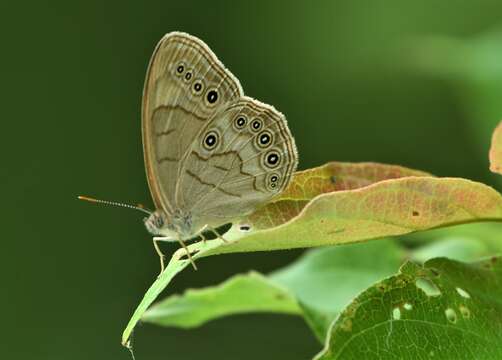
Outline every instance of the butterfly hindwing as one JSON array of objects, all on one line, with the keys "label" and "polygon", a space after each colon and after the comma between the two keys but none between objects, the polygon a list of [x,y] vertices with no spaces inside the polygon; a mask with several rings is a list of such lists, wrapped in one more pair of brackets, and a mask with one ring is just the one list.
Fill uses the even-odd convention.
[{"label": "butterfly hindwing", "polygon": [[268,105],[247,97],[242,97],[219,110],[207,123],[193,143],[186,160],[181,168],[180,179],[177,189],[176,199],[179,207],[192,213],[194,221],[213,226],[227,222],[249,213],[282,191],[288,183],[297,166],[298,158],[294,140],[288,128],[284,115]]}]

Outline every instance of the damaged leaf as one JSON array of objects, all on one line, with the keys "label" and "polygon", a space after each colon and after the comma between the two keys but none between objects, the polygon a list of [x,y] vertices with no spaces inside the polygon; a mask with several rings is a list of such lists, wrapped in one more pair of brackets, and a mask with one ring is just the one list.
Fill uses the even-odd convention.
[{"label": "damaged leaf", "polygon": [[437,258],[426,262],[423,266],[408,262],[401,269],[399,274],[382,281],[371,287],[354,299],[333,324],[326,347],[315,359],[320,360],[349,359],[364,359],[370,354],[372,358],[384,359],[407,358],[453,358],[498,359],[502,358],[502,266],[500,258],[495,257],[475,264],[467,264],[443,258]]}]

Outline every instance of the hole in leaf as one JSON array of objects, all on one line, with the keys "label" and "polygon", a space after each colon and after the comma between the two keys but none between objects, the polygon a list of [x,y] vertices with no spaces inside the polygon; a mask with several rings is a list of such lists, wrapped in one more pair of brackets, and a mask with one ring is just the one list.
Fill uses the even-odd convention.
[{"label": "hole in leaf", "polygon": [[415,209],[412,213],[413,216],[418,216],[421,214],[417,211]]},{"label": "hole in leaf", "polygon": [[409,310],[408,311],[412,309],[414,307],[409,303],[404,303],[403,307],[404,307],[405,310]]},{"label": "hole in leaf", "polygon": [[401,311],[399,307],[395,307],[392,312],[392,316],[393,320],[399,320],[401,317]]},{"label": "hole in leaf", "polygon": [[424,278],[418,278],[415,282],[416,286],[423,291],[428,296],[432,297],[441,295],[441,291],[440,290],[431,280]]},{"label": "hole in leaf", "polygon": [[333,184],[335,184],[337,180],[335,176],[331,176],[330,179]]},{"label": "hole in leaf", "polygon": [[456,286],[456,290],[459,295],[463,297],[468,299],[470,298],[470,294],[468,292],[461,288],[457,287]]},{"label": "hole in leaf", "polygon": [[451,323],[456,323],[457,319],[457,315],[455,311],[451,308],[447,308],[445,311],[445,315],[448,321],[453,322]]},{"label": "hole in leaf", "polygon": [[239,230],[242,232],[247,232],[251,231],[251,226],[246,224],[242,224],[244,225],[240,225]]}]

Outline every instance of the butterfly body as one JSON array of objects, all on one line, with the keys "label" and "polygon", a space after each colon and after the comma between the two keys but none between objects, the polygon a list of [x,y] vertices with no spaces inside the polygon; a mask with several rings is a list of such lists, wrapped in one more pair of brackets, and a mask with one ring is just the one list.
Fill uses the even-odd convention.
[{"label": "butterfly body", "polygon": [[184,214],[179,211],[174,214],[169,218],[167,216],[162,210],[156,210],[147,218],[145,218],[144,222],[147,229],[153,236],[160,236],[173,241],[178,241],[178,238],[185,240],[189,239],[201,232],[196,230],[192,225],[192,216],[190,213]]},{"label": "butterfly body", "polygon": [[156,210],[144,223],[149,233],[175,241],[183,241],[200,234],[204,229],[215,228],[249,214],[278,194],[287,186],[297,165],[298,159],[295,145],[284,116],[273,107],[244,95],[240,83],[223,65],[209,48],[199,39],[184,33],[174,32],[166,35],[157,45],[149,65],[143,94],[142,129],[146,173]]}]

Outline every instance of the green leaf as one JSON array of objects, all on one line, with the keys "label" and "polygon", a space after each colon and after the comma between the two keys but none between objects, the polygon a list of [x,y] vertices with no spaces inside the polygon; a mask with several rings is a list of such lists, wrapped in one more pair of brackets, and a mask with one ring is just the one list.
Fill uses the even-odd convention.
[{"label": "green leaf", "polygon": [[343,312],[334,323],[326,347],[315,359],[319,360],[376,358],[383,359],[410,358],[441,358],[498,359],[502,358],[502,290],[502,264],[500,258],[494,258],[473,264],[466,264],[442,258],[437,258],[427,262],[422,266],[409,262],[402,267],[399,274],[391,277],[371,287],[356,298]]},{"label": "green leaf", "polygon": [[[167,285],[168,285],[175,275],[181,271],[191,263],[185,258],[186,256],[184,249],[180,248],[174,254],[164,270],[146,292],[142,300],[134,312],[125,329],[123,332],[121,341],[123,346],[131,348],[130,339],[135,327],[147,309]],[[193,256],[194,261],[203,254],[213,248],[220,246],[222,241],[218,239],[211,241],[197,243],[190,246],[190,250],[194,255]]]},{"label": "green leaf", "polygon": [[[301,303],[311,308],[334,317],[348,305],[354,296],[376,282],[395,273],[404,257],[404,253],[393,239],[382,239],[381,241],[362,244],[353,244],[341,247],[332,247],[315,249],[306,253],[295,262],[269,275],[271,280],[292,292]],[[379,254],[378,258],[374,254]]]},{"label": "green leaf", "polygon": [[[347,243],[409,233],[414,231],[477,221],[502,221],[502,196],[489,186],[463,179],[422,177],[408,177],[399,179],[382,181],[356,190],[338,191],[317,196],[295,218],[284,224],[274,228],[243,233],[238,226],[234,226],[225,234],[226,244],[219,239],[190,245],[189,250],[195,254],[193,259],[222,253],[285,249]],[[183,257],[184,249],[178,249],[165,270],[149,289],[129,322],[123,334],[122,343],[126,345],[135,326],[145,311],[175,275],[189,264]]]},{"label": "green leaf", "polygon": [[289,314],[301,314],[301,310],[296,300],[289,292],[258,273],[251,272],[247,274],[234,276],[217,286],[194,290],[188,290],[181,296],[172,296],[152,306],[142,317],[142,321],[164,326],[174,326],[184,328],[192,328],[203,324],[212,319],[228,315],[255,312],[271,312]]},{"label": "green leaf", "polygon": [[492,137],[491,146],[489,155],[490,161],[490,168],[492,172],[502,174],[502,122],[500,122],[498,126],[495,130]]},{"label": "green leaf", "polygon": [[[297,315],[303,315],[319,339],[323,344],[329,325],[334,319],[357,294],[376,282],[394,273],[399,266],[403,253],[393,240],[387,239],[379,242],[318,249],[308,252],[292,264],[266,277],[254,272],[248,274],[235,276],[218,285],[197,290],[188,290],[182,296],[174,295],[154,305],[143,314],[142,321],[164,326],[172,326],[187,328],[201,325],[210,320],[224,316],[249,312],[273,312]],[[381,254],[375,259],[374,253]]]},{"label": "green leaf", "polygon": [[446,237],[438,241],[433,242],[417,249],[412,254],[412,260],[423,263],[430,259],[438,257],[448,257],[446,258],[462,261],[470,261],[477,260],[490,253],[486,244],[478,238],[458,236],[453,236],[449,237]]},{"label": "green leaf", "polygon": [[438,257],[447,257],[451,259],[468,262],[475,261],[488,256],[502,252],[502,233],[500,224],[492,222],[484,222],[482,223],[474,223],[445,228],[431,230],[407,235],[401,238],[400,242],[410,248],[413,249],[409,255],[411,259],[422,263],[430,259]]},{"label": "green leaf", "polygon": [[299,303],[303,311],[303,315],[305,320],[321,345],[324,344],[328,330],[332,323],[335,317],[334,314],[324,313],[320,311],[305,304]]},{"label": "green leaf", "polygon": [[483,238],[490,238],[490,240],[498,243],[502,242],[502,234],[500,231],[500,224],[496,222],[477,222],[473,223],[462,224],[457,226],[430,230],[407,235],[406,238],[415,238],[424,239],[428,241],[433,241],[447,237],[454,236],[463,236]]},{"label": "green leaf", "polygon": [[[350,302],[355,296],[376,282],[394,273],[399,266],[404,256],[404,252],[393,239],[384,239],[378,242],[348,245],[341,247],[331,247],[311,250],[294,263],[269,275],[270,279],[288,289],[295,295],[303,310],[305,319],[320,342],[324,343],[328,329],[334,319]],[[376,258],[375,254],[380,254]]]}]

